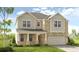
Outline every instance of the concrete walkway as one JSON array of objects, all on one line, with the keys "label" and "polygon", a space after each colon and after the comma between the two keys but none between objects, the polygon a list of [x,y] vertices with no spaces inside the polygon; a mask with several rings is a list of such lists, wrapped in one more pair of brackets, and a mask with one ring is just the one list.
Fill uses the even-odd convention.
[{"label": "concrete walkway", "polygon": [[54,46],[56,47],[63,50],[67,52],[79,52],[79,47],[75,46],[65,45],[61,46]]}]

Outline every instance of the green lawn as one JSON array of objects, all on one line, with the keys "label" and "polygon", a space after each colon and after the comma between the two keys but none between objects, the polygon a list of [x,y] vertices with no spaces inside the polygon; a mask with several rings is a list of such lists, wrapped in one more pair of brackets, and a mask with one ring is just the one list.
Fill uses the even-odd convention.
[{"label": "green lawn", "polygon": [[17,52],[64,52],[64,50],[59,49],[55,47],[42,46],[38,47],[14,47],[13,50]]},{"label": "green lawn", "polygon": [[0,47],[3,47],[3,42],[5,45],[6,46],[10,45],[9,44],[9,40],[6,40],[5,42],[2,40],[0,40]]},{"label": "green lawn", "polygon": [[0,40],[0,47],[3,47],[3,40]]}]

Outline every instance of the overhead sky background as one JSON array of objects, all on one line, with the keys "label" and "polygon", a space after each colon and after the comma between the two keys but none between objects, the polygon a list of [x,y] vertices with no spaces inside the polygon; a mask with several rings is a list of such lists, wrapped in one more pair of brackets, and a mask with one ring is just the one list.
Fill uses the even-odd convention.
[{"label": "overhead sky background", "polygon": [[53,15],[57,13],[59,13],[63,15],[68,21],[68,32],[71,33],[72,29],[76,29],[77,32],[79,32],[79,8],[77,7],[16,7],[12,15],[8,17],[12,19],[13,23],[10,28],[11,28],[13,33],[17,32],[16,31],[16,27],[15,26],[16,22],[16,18],[17,16],[22,14],[26,12],[38,12],[49,15]]}]

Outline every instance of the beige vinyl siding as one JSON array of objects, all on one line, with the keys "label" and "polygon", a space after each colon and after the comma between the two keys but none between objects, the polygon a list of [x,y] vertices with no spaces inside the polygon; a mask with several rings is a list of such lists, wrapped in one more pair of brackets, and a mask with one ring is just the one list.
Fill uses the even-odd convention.
[{"label": "beige vinyl siding", "polygon": [[[36,29],[43,29],[43,21],[39,19],[36,21]],[[38,21],[40,24],[40,26],[37,26]]]},{"label": "beige vinyl siding", "polygon": [[[42,25],[42,20],[36,19],[31,16],[32,15],[26,14],[21,16],[17,19],[16,27],[17,26],[16,28],[21,29],[19,28],[24,29],[42,29],[43,28]],[[30,21],[31,23],[31,27],[27,27],[27,21]],[[26,27],[23,27],[23,21],[26,21]],[[37,21],[41,22],[40,23],[40,25],[41,26],[37,27]]]},{"label": "beige vinyl siding", "polygon": [[[31,23],[31,27],[30,28],[33,29],[34,29],[36,24],[35,25],[36,21],[34,21],[34,18],[29,15],[24,15],[22,16],[18,19],[18,28],[27,29],[27,21],[30,21]],[[23,27],[23,21],[26,21],[26,27]],[[29,28],[28,28],[28,29],[29,29]]]},{"label": "beige vinyl siding", "polygon": [[[50,20],[50,32],[63,32],[64,34],[65,30],[65,19],[61,16],[57,16],[59,15],[52,17]],[[55,21],[60,21],[61,23],[61,27],[55,27],[54,24]]]}]

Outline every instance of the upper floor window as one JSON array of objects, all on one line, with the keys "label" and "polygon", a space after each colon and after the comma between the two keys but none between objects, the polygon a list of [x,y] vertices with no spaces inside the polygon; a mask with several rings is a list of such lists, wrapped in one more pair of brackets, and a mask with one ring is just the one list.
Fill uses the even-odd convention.
[{"label": "upper floor window", "polygon": [[37,26],[40,26],[40,22],[37,22]]},{"label": "upper floor window", "polygon": [[23,27],[26,27],[26,21],[23,21]]},{"label": "upper floor window", "polygon": [[54,27],[61,27],[61,21],[55,21],[54,23]]},{"label": "upper floor window", "polygon": [[31,22],[29,21],[27,21],[27,27],[30,27],[31,26]]},{"label": "upper floor window", "polygon": [[61,27],[61,21],[58,21],[58,27]]},{"label": "upper floor window", "polygon": [[57,21],[54,22],[54,27],[57,27]]}]

